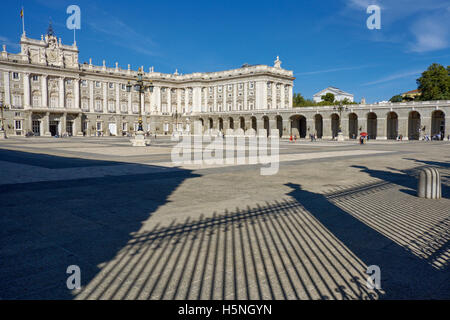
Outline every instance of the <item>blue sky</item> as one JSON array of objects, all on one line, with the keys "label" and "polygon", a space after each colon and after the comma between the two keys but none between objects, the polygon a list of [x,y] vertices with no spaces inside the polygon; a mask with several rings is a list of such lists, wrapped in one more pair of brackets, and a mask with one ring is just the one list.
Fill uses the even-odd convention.
[{"label": "blue sky", "polygon": [[[358,102],[364,96],[368,102],[386,100],[396,94],[416,88],[416,78],[433,62],[450,66],[450,2],[442,0],[378,0],[289,1],[279,0],[247,0],[138,1],[15,0],[3,2],[0,17],[0,43],[7,45],[9,51],[19,51],[18,43],[22,28],[19,12],[23,4],[25,11],[25,28],[29,37],[38,38],[47,30],[49,19],[52,19],[55,32],[67,44],[73,43],[73,31],[66,29],[67,7],[76,3],[81,9],[81,30],[77,30],[77,43],[80,50],[80,62],[88,61],[91,56],[94,64],[101,65],[104,58],[108,66],[114,67],[116,60],[123,69],[129,62],[134,70],[143,64],[146,71],[153,65],[156,71],[172,73],[177,69],[181,73],[217,71],[239,67],[244,63],[272,65],[278,54],[283,62],[283,67],[294,71],[296,78],[294,92],[299,92],[307,98],[311,98],[313,94],[330,85],[354,94]],[[370,30],[365,26],[368,15],[365,10],[371,3],[381,6],[381,30]]]}]

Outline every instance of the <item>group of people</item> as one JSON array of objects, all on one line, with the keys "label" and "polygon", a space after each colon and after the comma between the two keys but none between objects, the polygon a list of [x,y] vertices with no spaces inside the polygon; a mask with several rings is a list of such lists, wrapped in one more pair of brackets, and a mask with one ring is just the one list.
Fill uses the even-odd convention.
[{"label": "group of people", "polygon": [[[430,139],[430,136],[427,134],[425,134],[423,139],[426,141],[440,141],[444,140],[445,136],[444,133],[439,132],[439,133],[432,135]],[[450,135],[448,135],[446,139],[450,141]]]}]

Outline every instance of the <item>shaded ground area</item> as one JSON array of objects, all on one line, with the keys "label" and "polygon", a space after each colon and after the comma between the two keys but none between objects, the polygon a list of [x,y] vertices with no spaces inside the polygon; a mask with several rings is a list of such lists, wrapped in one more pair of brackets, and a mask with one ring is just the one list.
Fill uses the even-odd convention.
[{"label": "shaded ground area", "polygon": [[[376,158],[331,158],[325,161],[292,162],[282,166],[278,175],[261,178],[258,167],[221,168],[195,171],[175,169],[168,171],[156,165],[129,163],[116,160],[74,158],[60,150],[62,156],[30,153],[24,147],[22,151],[0,149],[0,167],[15,172],[41,170],[52,175],[52,182],[39,175],[28,183],[0,184],[1,213],[0,218],[0,299],[344,299],[450,298],[449,247],[450,231],[450,162],[443,160],[447,154],[433,146],[428,149],[409,147],[402,153]],[[438,201],[418,199],[415,195],[417,169],[429,165],[438,167],[443,177],[443,199]],[[66,267],[77,264],[82,270],[82,290],[72,292],[66,288]],[[381,290],[369,290],[366,285],[368,265],[378,265],[381,269]],[[424,161],[422,152],[437,156]],[[0,172],[5,179],[8,173]]]}]

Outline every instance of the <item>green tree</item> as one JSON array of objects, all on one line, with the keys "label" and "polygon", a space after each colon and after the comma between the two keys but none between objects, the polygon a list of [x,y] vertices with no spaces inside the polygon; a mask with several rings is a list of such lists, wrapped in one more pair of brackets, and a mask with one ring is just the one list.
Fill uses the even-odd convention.
[{"label": "green tree", "polygon": [[305,104],[305,100],[301,94],[299,93],[294,93],[293,98],[293,107],[299,107],[304,105]]},{"label": "green tree", "polygon": [[403,100],[403,99],[401,95],[396,95],[394,96],[388,101],[393,102],[395,103],[396,102],[402,102]]},{"label": "green tree", "polygon": [[334,94],[330,93],[326,93],[328,94],[321,96],[322,100],[326,102],[333,103],[335,99],[335,98]]},{"label": "green tree", "polygon": [[419,91],[421,91],[420,100],[450,100],[450,65],[446,68],[439,64],[434,63],[428,67],[428,68],[417,81]]}]

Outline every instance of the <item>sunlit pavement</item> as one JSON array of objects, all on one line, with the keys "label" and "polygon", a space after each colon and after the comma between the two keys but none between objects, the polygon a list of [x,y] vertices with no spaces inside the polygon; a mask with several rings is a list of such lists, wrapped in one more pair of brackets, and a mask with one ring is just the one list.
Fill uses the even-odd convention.
[{"label": "sunlit pavement", "polygon": [[[449,247],[450,231],[450,144],[446,142],[421,142],[373,141],[361,146],[356,141],[337,142],[281,141],[280,146],[280,169],[276,175],[261,176],[261,165],[222,165],[208,166],[172,165],[170,154],[175,143],[168,137],[159,137],[147,148],[132,148],[127,138],[13,138],[0,142],[0,196],[1,202],[0,299],[361,299],[450,298]],[[427,200],[416,198],[417,170],[424,166],[436,166],[443,176],[443,200]],[[68,265],[78,265],[81,269],[82,290],[69,291],[66,286]],[[378,265],[381,271],[381,290],[372,290],[367,287],[367,266]]]}]

